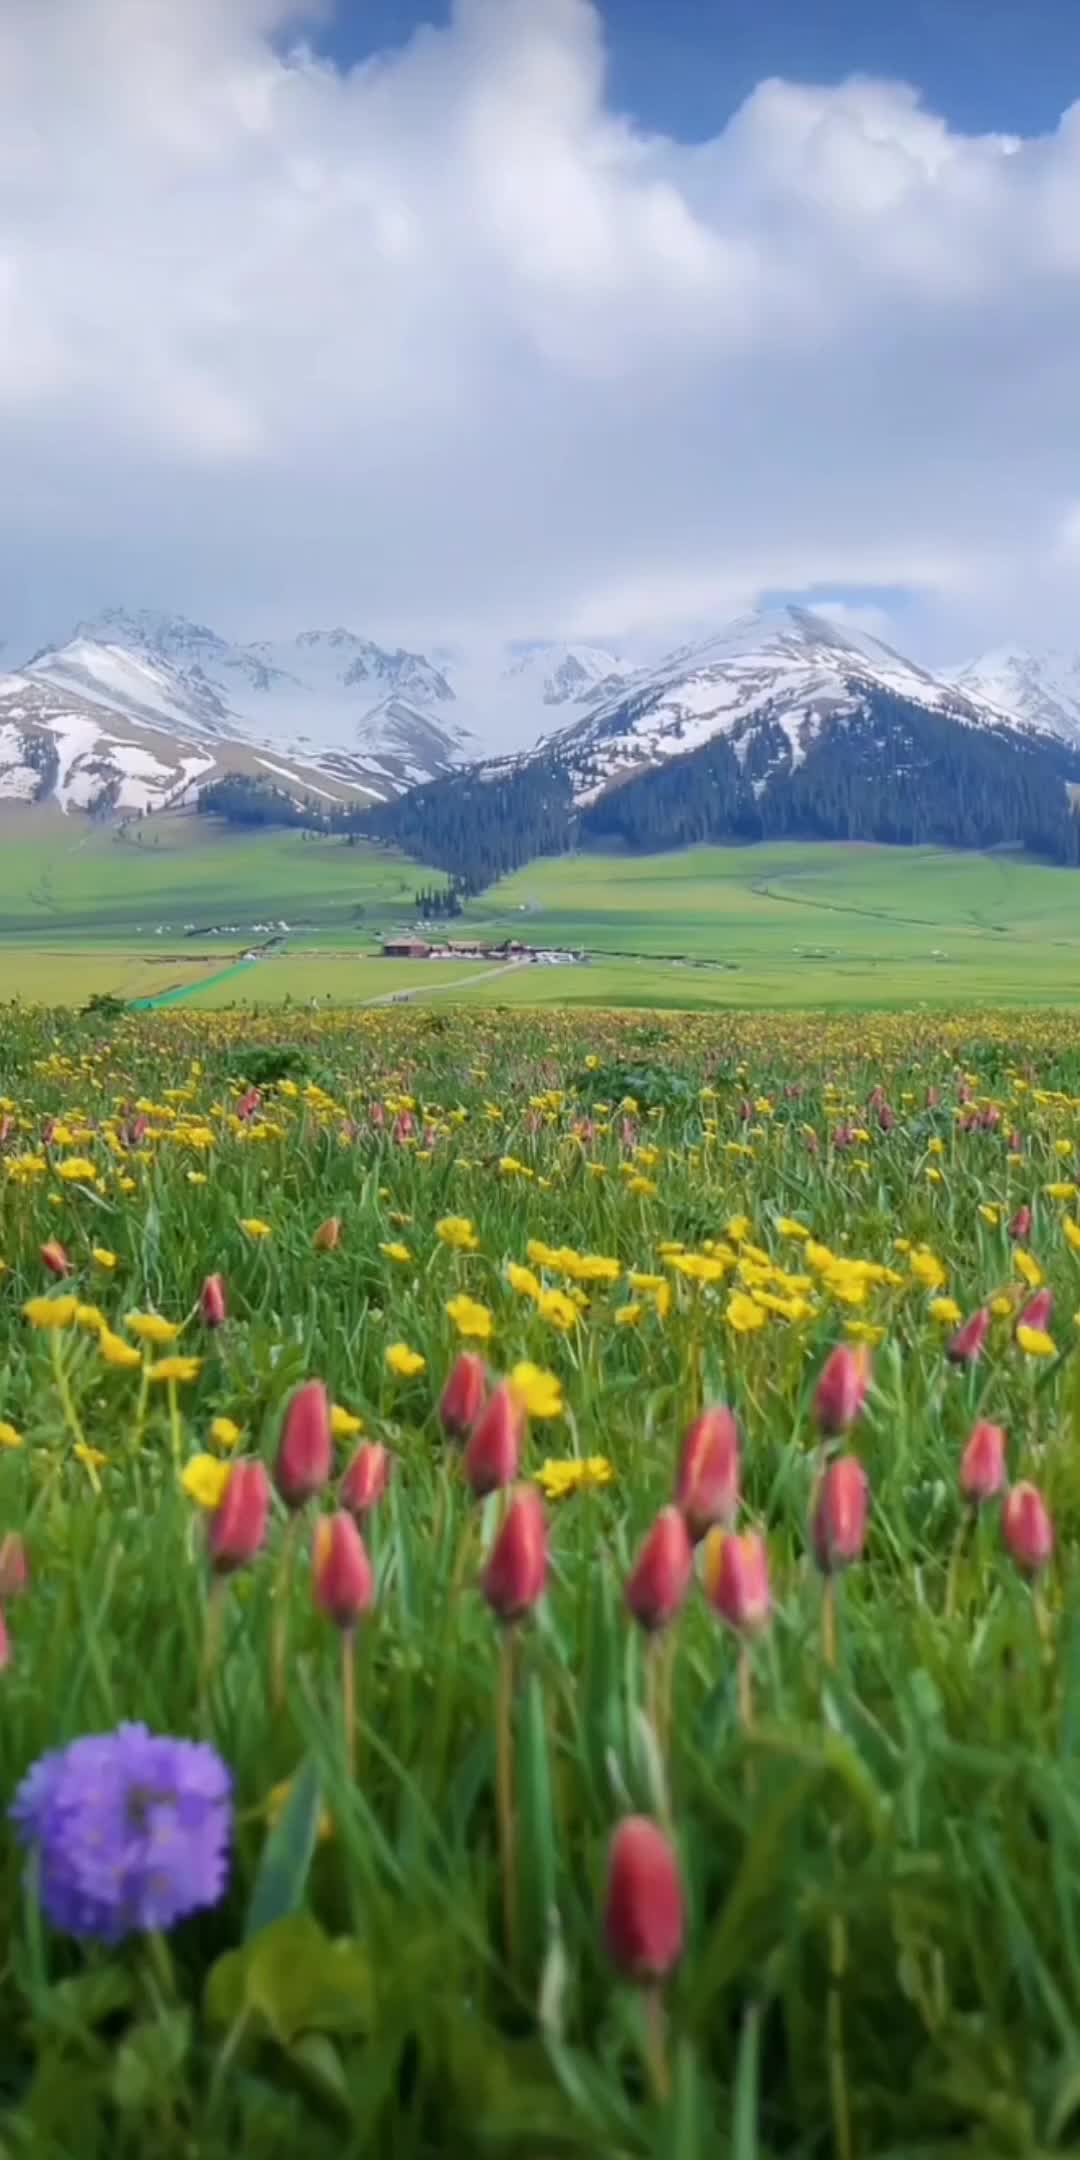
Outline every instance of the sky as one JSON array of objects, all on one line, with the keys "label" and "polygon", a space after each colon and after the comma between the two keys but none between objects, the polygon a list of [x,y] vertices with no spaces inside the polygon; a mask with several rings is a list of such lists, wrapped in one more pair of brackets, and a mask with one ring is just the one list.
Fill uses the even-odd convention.
[{"label": "sky", "polygon": [[1080,0],[529,0],[346,0],[305,8],[287,0],[0,0],[0,632],[8,665],[107,605],[166,607],[243,637],[337,624],[418,646],[564,636],[647,654],[777,598],[835,607],[933,665],[1003,643],[1080,644]]}]

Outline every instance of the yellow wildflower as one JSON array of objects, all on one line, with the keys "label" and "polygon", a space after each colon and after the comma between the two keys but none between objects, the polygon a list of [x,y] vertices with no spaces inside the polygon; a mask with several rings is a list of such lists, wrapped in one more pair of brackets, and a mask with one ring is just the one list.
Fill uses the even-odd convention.
[{"label": "yellow wildflower", "polygon": [[73,1454],[87,1470],[96,1489],[100,1490],[100,1483],[96,1474],[107,1462],[108,1458],[104,1452],[84,1442],[77,1442],[72,1449]]},{"label": "yellow wildflower", "polygon": [[1063,1201],[1076,1197],[1078,1187],[1072,1182],[1059,1181],[1045,1185],[1046,1195],[1056,1200]]},{"label": "yellow wildflower", "polygon": [[736,1290],[729,1299],[725,1314],[728,1325],[737,1333],[755,1332],[767,1325],[767,1315],[750,1295]]},{"label": "yellow wildflower", "polygon": [[877,1347],[886,1337],[886,1328],[881,1325],[861,1320],[853,1320],[845,1323],[845,1334],[854,1341],[866,1344],[871,1347]]},{"label": "yellow wildflower", "polygon": [[1020,1348],[1030,1357],[1045,1358],[1056,1355],[1056,1345],[1052,1337],[1044,1330],[1020,1323],[1016,1331],[1016,1339]]},{"label": "yellow wildflower", "polygon": [[910,1271],[926,1290],[933,1291],[943,1289],[948,1281],[948,1271],[938,1257],[925,1247],[921,1247],[912,1253],[909,1261]]},{"label": "yellow wildflower", "polygon": [[558,1377],[528,1361],[516,1364],[510,1374],[510,1384],[521,1405],[530,1417],[541,1420],[556,1418],[562,1414],[563,1406],[562,1387]]},{"label": "yellow wildflower", "polygon": [[645,1309],[641,1302],[631,1301],[616,1309],[613,1316],[615,1325],[624,1328],[637,1326],[641,1320]]},{"label": "yellow wildflower", "polygon": [[991,1312],[995,1317],[1002,1318],[1010,1316],[1014,1309],[1015,1297],[1010,1295],[1002,1294],[993,1298],[991,1302]]},{"label": "yellow wildflower", "polygon": [[806,1240],[810,1238],[811,1234],[810,1230],[796,1219],[785,1217],[779,1217],[776,1222],[777,1233],[782,1236],[799,1240]]},{"label": "yellow wildflower", "polygon": [[533,1270],[517,1263],[512,1262],[507,1265],[506,1275],[509,1285],[517,1294],[538,1299],[542,1293],[541,1283]]},{"label": "yellow wildflower", "polygon": [[478,1249],[479,1241],[471,1219],[464,1217],[447,1216],[437,1221],[435,1228],[437,1237],[445,1244],[453,1249],[472,1251]]},{"label": "yellow wildflower", "polygon": [[130,1312],[125,1318],[125,1325],[130,1333],[134,1334],[139,1340],[156,1345],[163,1345],[175,1341],[181,1332],[179,1324],[170,1322],[156,1313]]},{"label": "yellow wildflower", "polygon": [[713,1283],[722,1280],[729,1270],[729,1263],[718,1257],[689,1253],[671,1255],[671,1266],[686,1279],[704,1284]]},{"label": "yellow wildflower", "polygon": [[219,1508],[224,1498],[232,1473],[232,1466],[207,1453],[198,1453],[187,1462],[181,1474],[181,1485],[187,1496],[200,1507],[211,1513]]},{"label": "yellow wildflower", "polygon": [[5,1420],[0,1420],[0,1448],[12,1450],[21,1448],[25,1443],[22,1435],[13,1424]]},{"label": "yellow wildflower", "polygon": [[190,1170],[186,1173],[187,1181],[190,1185],[197,1186],[201,1186],[208,1183],[208,1177],[206,1173],[200,1171]]},{"label": "yellow wildflower", "polygon": [[40,1330],[62,1330],[74,1325],[79,1303],[73,1296],[65,1295],[54,1298],[38,1297],[29,1300],[23,1307],[24,1315],[33,1328]]},{"label": "yellow wildflower", "polygon": [[241,1428],[229,1417],[222,1415],[213,1419],[210,1426],[210,1438],[217,1447],[227,1450],[235,1449],[242,1437]]},{"label": "yellow wildflower", "polygon": [[980,1215],[990,1227],[995,1228],[1001,1224],[1002,1210],[998,1204],[980,1203],[978,1209]]},{"label": "yellow wildflower", "polygon": [[402,1378],[416,1377],[426,1369],[426,1358],[403,1342],[397,1342],[388,1347],[386,1354],[386,1363],[390,1370]]},{"label": "yellow wildflower", "polygon": [[165,1383],[188,1383],[198,1378],[203,1362],[201,1357],[178,1354],[158,1361],[147,1368],[147,1377],[150,1381]]},{"label": "yellow wildflower", "polygon": [[271,1226],[260,1218],[241,1218],[238,1226],[253,1240],[258,1241],[270,1237],[272,1233]]},{"label": "yellow wildflower", "polygon": [[401,1241],[381,1243],[379,1248],[385,1257],[399,1264],[410,1264],[414,1257],[409,1247]]},{"label": "yellow wildflower", "polygon": [[338,1404],[332,1404],[330,1414],[331,1434],[336,1438],[343,1439],[355,1436],[363,1430],[363,1418]]},{"label": "yellow wildflower", "polygon": [[561,1331],[568,1332],[576,1326],[579,1318],[579,1310],[571,1298],[557,1289],[542,1290],[537,1301],[537,1309],[541,1316]]},{"label": "yellow wildflower", "polygon": [[464,1338],[488,1341],[493,1333],[494,1322],[492,1313],[486,1305],[463,1293],[447,1301],[445,1308],[447,1314],[459,1334]]},{"label": "yellow wildflower", "polygon": [[929,1308],[931,1317],[940,1324],[952,1327],[958,1326],[963,1318],[961,1307],[954,1299],[947,1297],[937,1297],[931,1301]]},{"label": "yellow wildflower", "polygon": [[92,1258],[97,1265],[105,1270],[110,1272],[115,1269],[118,1263],[118,1256],[113,1252],[103,1247],[94,1247],[92,1251]]},{"label": "yellow wildflower", "polygon": [[1043,1285],[1044,1274],[1037,1261],[1024,1249],[1018,1247],[1014,1253],[1014,1264],[1016,1269],[1030,1288],[1037,1289]]},{"label": "yellow wildflower", "polygon": [[1080,1224],[1074,1218],[1066,1216],[1063,1220],[1063,1228],[1066,1240],[1070,1247],[1075,1251],[1080,1250]]},{"label": "yellow wildflower", "polygon": [[535,1480],[550,1501],[559,1501],[577,1492],[607,1487],[615,1481],[615,1472],[609,1460],[601,1456],[585,1458],[548,1459],[536,1474]]},{"label": "yellow wildflower", "polygon": [[100,1330],[98,1340],[100,1353],[106,1363],[119,1367],[139,1367],[143,1361],[140,1351],[106,1326]]}]

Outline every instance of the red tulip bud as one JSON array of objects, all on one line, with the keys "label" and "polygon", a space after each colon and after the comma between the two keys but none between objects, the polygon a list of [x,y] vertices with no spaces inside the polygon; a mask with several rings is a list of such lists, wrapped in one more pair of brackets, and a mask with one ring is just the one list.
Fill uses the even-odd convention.
[{"label": "red tulip bud", "polygon": [[981,1356],[991,1324],[989,1309],[981,1308],[971,1315],[954,1334],[948,1343],[946,1354],[949,1361],[957,1365],[973,1365]]},{"label": "red tulip bud", "polygon": [[607,1950],[613,1964],[624,1977],[637,1982],[654,1983],[664,1978],[679,1961],[684,1941],[684,1896],[678,1859],[665,1833],[649,1817],[626,1817],[617,1827],[610,1844],[604,1928]]},{"label": "red tulip bud", "polygon": [[487,1400],[488,1376],[483,1359],[474,1353],[464,1352],[458,1356],[445,1385],[440,1405],[440,1419],[447,1434],[458,1439],[466,1437],[476,1422]]},{"label": "red tulip bud", "polygon": [[1010,1237],[1016,1242],[1024,1242],[1030,1238],[1033,1221],[1031,1206],[1024,1204],[1016,1212],[1010,1221],[1008,1227]]},{"label": "red tulip bud", "polygon": [[222,1501],[210,1518],[208,1535],[211,1563],[217,1573],[228,1573],[250,1563],[261,1549],[265,1541],[270,1503],[270,1484],[263,1462],[240,1460],[233,1465]]},{"label": "red tulip bud", "polygon": [[1005,1456],[1006,1436],[1001,1428],[989,1422],[979,1422],[974,1427],[961,1458],[959,1478],[961,1494],[975,1507],[995,1497],[1003,1490],[1006,1474]]},{"label": "red tulip bud", "polygon": [[1023,1308],[1018,1315],[1017,1324],[1045,1333],[1049,1328],[1054,1302],[1053,1294],[1048,1288],[1037,1292]]},{"label": "red tulip bud", "polygon": [[869,1503],[869,1487],[865,1469],[856,1457],[849,1455],[837,1458],[827,1466],[820,1485],[813,1520],[813,1539],[819,1566],[828,1574],[842,1568],[861,1558],[865,1541]]},{"label": "red tulip bud", "polygon": [[333,1457],[329,1399],[324,1383],[314,1379],[298,1388],[290,1400],[285,1416],[275,1469],[275,1480],[280,1495],[290,1509],[299,1508],[324,1489],[330,1477]]},{"label": "red tulip bud", "polygon": [[1054,1547],[1054,1530],[1052,1520],[1042,1495],[1032,1483],[1020,1482],[1012,1487],[1007,1496],[1003,1512],[1003,1529],[1006,1543],[1014,1561],[1026,1573],[1037,1573],[1050,1561]]},{"label": "red tulip bud", "polygon": [[202,1320],[208,1328],[215,1329],[221,1326],[227,1318],[227,1296],[225,1283],[221,1274],[213,1274],[205,1280],[200,1297],[200,1308]]},{"label": "red tulip bud", "polygon": [[685,1437],[678,1470],[675,1498],[692,1539],[697,1543],[712,1525],[732,1523],[738,1506],[740,1437],[738,1421],[730,1410],[720,1406],[705,1411],[692,1423]]},{"label": "red tulip bud", "polygon": [[826,1436],[834,1437],[845,1433],[860,1415],[869,1387],[872,1369],[871,1353],[866,1345],[853,1346],[842,1344],[831,1353],[821,1372],[814,1399],[814,1415],[820,1431]]},{"label": "red tulip bud", "polygon": [[13,1654],[10,1636],[5,1615],[0,1607],[0,1672],[8,1670],[13,1662]]},{"label": "red tulip bud", "polygon": [[481,1498],[495,1490],[512,1484],[517,1475],[525,1426],[524,1413],[508,1382],[503,1381],[494,1391],[473,1427],[463,1458],[464,1475],[475,1497]]},{"label": "red tulip bud", "polygon": [[30,1580],[30,1566],[28,1552],[22,1537],[18,1533],[8,1532],[0,1541],[0,1601],[6,1602],[22,1594],[28,1589]]},{"label": "red tulip bud", "polygon": [[63,1278],[72,1273],[72,1264],[63,1246],[57,1240],[49,1240],[40,1247],[40,1257],[47,1270],[56,1277]]},{"label": "red tulip bud", "polygon": [[684,1517],[676,1506],[668,1506],[661,1511],[645,1539],[625,1590],[627,1606],[641,1626],[650,1631],[660,1630],[673,1619],[685,1601],[693,1575],[693,1552]]},{"label": "red tulip bud", "polygon": [[344,1511],[322,1518],[316,1524],[313,1553],[313,1586],[316,1603],[340,1629],[349,1629],[372,1608],[375,1595],[374,1575],[361,1536],[351,1515]]},{"label": "red tulip bud", "polygon": [[482,1577],[482,1591],[495,1616],[505,1624],[521,1619],[541,1598],[547,1581],[548,1555],[546,1516],[542,1500],[534,1488],[525,1486],[512,1496]]},{"label": "red tulip bud", "polygon": [[714,1530],[706,1547],[705,1587],[711,1603],[724,1620],[739,1632],[754,1632],[767,1624],[772,1609],[767,1548],[760,1534],[752,1531],[737,1535]]},{"label": "red tulip bud", "polygon": [[340,1489],[341,1502],[353,1515],[359,1517],[372,1509],[382,1499],[387,1487],[391,1469],[391,1458],[385,1446],[378,1442],[369,1442],[361,1445],[342,1478]]},{"label": "red tulip bud", "polygon": [[340,1218],[332,1217],[325,1220],[316,1230],[313,1237],[313,1246],[316,1251],[327,1252],[337,1250],[342,1240],[342,1224]]}]

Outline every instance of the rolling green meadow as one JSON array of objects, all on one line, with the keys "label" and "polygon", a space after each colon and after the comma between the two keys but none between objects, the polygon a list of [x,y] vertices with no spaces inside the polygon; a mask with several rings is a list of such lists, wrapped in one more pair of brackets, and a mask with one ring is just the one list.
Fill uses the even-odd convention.
[{"label": "rolling green meadow", "polygon": [[[192,816],[163,817],[117,832],[50,814],[9,814],[0,824],[0,997],[76,1003],[95,990],[134,999],[200,983],[199,1003],[268,1005],[312,999],[350,1005],[406,991],[423,1002],[462,998],[488,1004],[689,1009],[795,1007],[845,1008],[1028,1002],[1074,1003],[1080,994],[1080,892],[1071,873],[1015,857],[800,843],[639,858],[580,856],[538,862],[479,897],[449,931],[587,950],[589,966],[494,975],[476,965],[387,963],[378,956],[382,935],[412,922],[415,888],[440,877],[386,850],[294,833],[241,835]],[[279,946],[238,976],[227,972],[281,920],[290,925]]]}]

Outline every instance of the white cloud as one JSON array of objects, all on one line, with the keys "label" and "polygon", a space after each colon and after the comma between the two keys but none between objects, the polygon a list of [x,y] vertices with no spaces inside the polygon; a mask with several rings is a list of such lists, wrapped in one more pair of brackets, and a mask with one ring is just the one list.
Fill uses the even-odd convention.
[{"label": "white cloud", "polygon": [[44,632],[106,599],[173,604],[237,630],[340,617],[379,631],[643,633],[745,606],[762,587],[898,585],[922,592],[924,634],[956,644],[1051,629],[1073,613],[1077,554],[1066,544],[1080,489],[1075,377],[1080,338],[1080,104],[1040,140],[957,135],[905,85],[854,80],[833,89],[769,80],[707,144],[687,146],[634,127],[607,103],[601,26],[588,0],[459,0],[453,25],[345,74],[280,39],[297,11],[282,0],[4,0],[0,16],[0,470],[0,618]]}]

